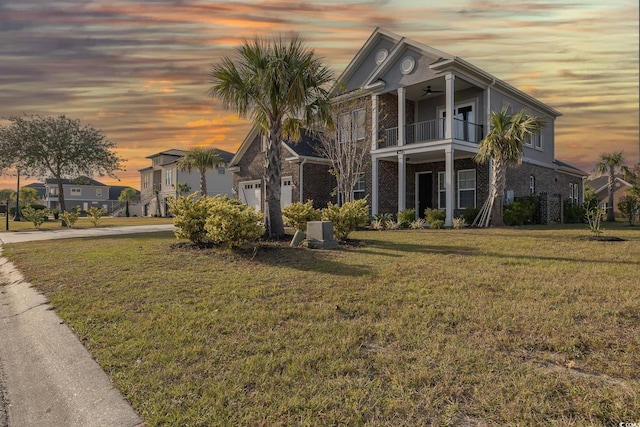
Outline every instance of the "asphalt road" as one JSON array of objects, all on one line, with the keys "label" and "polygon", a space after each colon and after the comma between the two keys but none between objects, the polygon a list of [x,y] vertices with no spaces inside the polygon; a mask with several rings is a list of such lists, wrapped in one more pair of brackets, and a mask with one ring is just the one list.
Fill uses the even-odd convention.
[{"label": "asphalt road", "polygon": [[[32,287],[6,258],[0,257],[0,427],[127,427],[142,426],[142,421],[111,383],[108,377],[73,333],[52,309],[46,298]],[[113,235],[173,230],[173,225],[100,228],[76,230],[0,233],[1,243],[16,243],[37,240]]]}]

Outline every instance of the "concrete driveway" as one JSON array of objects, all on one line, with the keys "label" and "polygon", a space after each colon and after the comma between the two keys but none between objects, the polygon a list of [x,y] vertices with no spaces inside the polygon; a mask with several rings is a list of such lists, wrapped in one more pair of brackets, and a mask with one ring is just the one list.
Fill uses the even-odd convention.
[{"label": "concrete driveway", "polygon": [[[6,258],[0,257],[0,427],[127,427],[142,426],[142,420],[109,381],[108,377],[61,318],[56,315],[46,298],[32,287]],[[173,224],[162,225],[25,232],[0,233],[0,240],[4,243],[15,243],[38,240],[101,236],[173,230]]]}]

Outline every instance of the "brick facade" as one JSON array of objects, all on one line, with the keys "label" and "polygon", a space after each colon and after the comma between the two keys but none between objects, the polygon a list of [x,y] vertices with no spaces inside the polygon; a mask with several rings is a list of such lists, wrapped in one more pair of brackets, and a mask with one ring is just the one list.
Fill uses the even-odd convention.
[{"label": "brick facade", "polygon": [[[329,165],[308,162],[303,165],[303,202],[313,199],[315,208],[324,207],[330,201],[336,200],[330,196],[336,185],[335,180],[329,173]],[[265,155],[262,149],[262,137],[258,134],[251,143],[237,164],[239,171],[234,173],[233,182],[234,194],[238,194],[239,183],[245,181],[262,180],[265,162]],[[286,161],[285,158],[291,157],[291,153],[283,144],[282,151],[282,177],[292,177],[292,203],[300,200],[300,163],[296,161]]]}]

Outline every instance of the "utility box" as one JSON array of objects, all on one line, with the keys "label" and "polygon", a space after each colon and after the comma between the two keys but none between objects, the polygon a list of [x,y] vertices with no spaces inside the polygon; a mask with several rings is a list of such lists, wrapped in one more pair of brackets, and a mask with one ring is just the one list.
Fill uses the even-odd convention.
[{"label": "utility box", "polygon": [[331,221],[309,221],[307,224],[307,247],[315,249],[332,249],[338,247],[338,241],[333,238],[333,225]]}]

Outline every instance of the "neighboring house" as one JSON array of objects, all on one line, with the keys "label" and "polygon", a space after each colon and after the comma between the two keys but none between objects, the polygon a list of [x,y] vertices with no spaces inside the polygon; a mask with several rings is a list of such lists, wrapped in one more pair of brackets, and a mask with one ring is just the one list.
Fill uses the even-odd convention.
[{"label": "neighboring house", "polygon": [[[634,184],[634,183],[624,179],[622,175],[614,175],[614,205],[613,207],[615,218],[623,218],[624,216],[620,211],[618,207],[619,201]],[[600,206],[606,211],[608,208],[608,176],[604,175],[596,178],[586,183],[589,186],[594,189],[596,195]]]},{"label": "neighboring house", "polygon": [[[316,208],[325,206],[330,201],[335,201],[331,194],[336,186],[335,178],[329,174],[329,160],[320,156],[317,149],[319,141],[304,133],[299,142],[283,141],[281,155],[283,160],[281,186],[281,206],[285,207],[293,202],[313,200]],[[233,174],[233,192],[240,200],[253,207],[258,211],[264,211],[263,201],[265,200],[263,180],[265,157],[266,138],[258,133],[258,126],[253,126],[230,163],[229,169]]]},{"label": "neighboring house", "polygon": [[[108,210],[111,215],[120,217],[126,215],[126,203],[119,200],[120,195],[124,189],[129,188],[128,186],[109,186],[109,200],[110,204]],[[136,189],[136,196],[135,200],[129,203],[129,216],[142,216],[142,205],[140,199],[140,191]]]},{"label": "neighboring house", "polygon": [[[179,196],[177,189],[177,184],[186,184],[190,187],[191,193],[199,191],[200,187],[200,174],[198,170],[194,169],[190,172],[180,170],[177,166],[177,161],[186,154],[187,150],[170,149],[146,157],[151,160],[151,166],[139,170],[141,177],[141,194],[142,216],[168,216],[168,210],[167,199]],[[212,196],[225,194],[231,197],[233,178],[228,169],[228,165],[234,154],[223,150],[215,149],[224,163],[217,168],[206,171],[207,195]]]},{"label": "neighboring house", "polygon": [[44,183],[36,182],[23,186],[27,188],[32,188],[36,190],[37,194],[38,200],[43,201],[45,197],[46,191]]},{"label": "neighboring house", "polygon": [[[122,208],[122,204],[118,200],[120,192],[127,187],[121,186],[110,186],[85,176],[74,179],[64,179],[62,183],[66,208],[68,211],[77,206],[82,211],[87,211],[90,207],[104,208],[108,215],[118,214],[118,211]],[[50,178],[45,180],[44,186],[45,192],[42,199],[45,205],[51,210],[60,209],[59,200],[59,191],[57,179]]]},{"label": "neighboring house", "polygon": [[[507,175],[506,203],[515,198],[536,195],[541,199],[541,222],[561,222],[563,200],[569,199],[580,204],[583,200],[583,180],[587,173],[555,159],[555,119],[562,114],[520,90],[461,59],[377,27],[338,79],[336,87],[343,91],[334,95],[335,103],[350,106],[339,115],[340,128],[350,124],[352,137],[371,147],[371,163],[357,189],[369,197],[372,214],[395,213],[414,207],[417,216],[423,216],[426,207],[446,210],[446,226],[465,209],[482,206],[489,193],[490,171],[488,164],[476,164],[473,159],[480,141],[486,133],[489,114],[506,106],[513,112],[523,109],[544,120],[546,125],[541,134],[526,141],[522,165],[510,168]],[[249,134],[233,161],[236,185],[253,181],[261,184],[263,156],[257,156],[255,147],[258,136]],[[287,170],[286,160],[283,177],[291,176],[295,185],[294,170]],[[305,176],[304,184],[325,178]],[[254,148],[242,150],[247,143]],[[306,193],[303,187],[297,190],[302,194]]]}]

